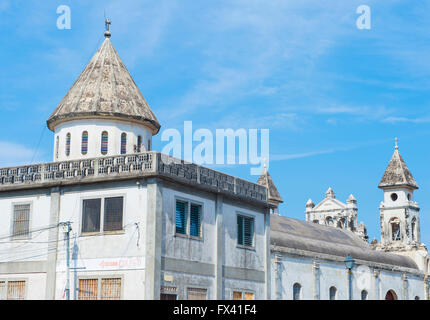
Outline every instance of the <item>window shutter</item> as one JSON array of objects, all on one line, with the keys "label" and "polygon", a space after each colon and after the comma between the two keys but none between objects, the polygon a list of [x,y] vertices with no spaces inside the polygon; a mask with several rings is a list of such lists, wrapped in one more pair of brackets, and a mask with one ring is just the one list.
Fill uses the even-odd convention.
[{"label": "window shutter", "polygon": [[104,215],[104,231],[109,231],[122,230],[123,216],[123,197],[114,197],[110,198],[105,198]]},{"label": "window shutter", "polygon": [[200,236],[201,224],[201,208],[203,208],[199,205],[195,205],[191,204],[190,207],[190,235],[193,236]]},{"label": "window shutter", "polygon": [[79,290],[78,299],[81,300],[97,300],[98,288],[98,279],[80,279],[79,282]]},{"label": "window shutter", "polygon": [[120,300],[121,292],[121,279],[119,278],[114,278],[110,279],[102,279],[101,296],[101,300]]},{"label": "window shutter", "polygon": [[8,281],[8,300],[24,300],[25,288],[25,281]]},{"label": "window shutter", "polygon": [[176,233],[185,234],[186,234],[186,203],[180,201],[176,201]]},{"label": "window shutter", "polygon": [[251,218],[246,218],[245,216],[244,221],[244,245],[248,246],[252,246],[253,244],[253,219]]},{"label": "window shutter", "polygon": [[30,204],[25,204],[21,205],[14,205],[13,226],[13,236],[15,237],[24,236],[28,236],[29,234],[30,211]]},{"label": "window shutter", "polygon": [[244,245],[243,230],[243,221],[244,217],[241,216],[237,216],[238,235],[238,244],[243,245]]},{"label": "window shutter", "polygon": [[89,199],[87,200],[83,200],[83,205],[82,228],[82,232],[96,232],[100,231],[100,215],[101,199]]},{"label": "window shutter", "polygon": [[6,282],[4,281],[0,281],[0,300],[5,300],[6,298]]}]

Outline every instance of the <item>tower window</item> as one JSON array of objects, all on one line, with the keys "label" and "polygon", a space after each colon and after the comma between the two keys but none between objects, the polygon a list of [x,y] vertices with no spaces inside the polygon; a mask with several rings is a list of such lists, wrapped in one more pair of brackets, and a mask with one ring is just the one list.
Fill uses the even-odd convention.
[{"label": "tower window", "polygon": [[66,138],[66,145],[65,152],[66,156],[69,156],[70,154],[70,148],[71,138],[71,134],[69,133],[67,133]]},{"label": "tower window", "polygon": [[408,193],[407,197],[410,202],[411,200],[411,194]]},{"label": "tower window", "polygon": [[396,193],[392,193],[391,196],[392,201],[396,201],[398,199],[398,195]]},{"label": "tower window", "polygon": [[391,223],[392,239],[393,241],[397,241],[401,240],[400,226],[400,222],[399,222],[398,218],[394,218],[389,222]]},{"label": "tower window", "polygon": [[151,141],[152,140],[148,139],[148,149],[146,150],[151,151]]},{"label": "tower window", "polygon": [[59,136],[57,136],[56,139],[56,159],[58,159],[59,155]]},{"label": "tower window", "polygon": [[106,155],[108,151],[108,133],[107,131],[103,131],[101,137],[101,153],[104,155]]},{"label": "tower window", "polygon": [[142,138],[139,134],[137,141],[137,152],[139,153],[141,152]]},{"label": "tower window", "polygon": [[127,135],[126,133],[122,133],[121,136],[121,154],[126,154],[127,152]]},{"label": "tower window", "polygon": [[82,155],[86,155],[88,150],[88,132],[86,131],[85,130],[82,134],[81,147],[81,151]]},{"label": "tower window", "polygon": [[411,232],[412,240],[415,241],[416,241],[416,235],[415,231],[416,225],[416,220],[415,217],[412,221],[411,226]]}]

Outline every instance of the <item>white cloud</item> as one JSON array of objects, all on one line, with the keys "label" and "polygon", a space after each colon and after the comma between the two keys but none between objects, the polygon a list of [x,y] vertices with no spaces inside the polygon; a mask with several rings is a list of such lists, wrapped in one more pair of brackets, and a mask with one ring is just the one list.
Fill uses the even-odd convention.
[{"label": "white cloud", "polygon": [[0,141],[0,167],[14,166],[19,165],[30,163],[35,155],[35,150],[34,150],[23,145],[11,142]]}]

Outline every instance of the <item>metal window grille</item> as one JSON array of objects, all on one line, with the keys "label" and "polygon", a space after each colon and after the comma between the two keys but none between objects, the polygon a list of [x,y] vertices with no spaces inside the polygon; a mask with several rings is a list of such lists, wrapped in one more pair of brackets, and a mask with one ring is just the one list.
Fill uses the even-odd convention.
[{"label": "metal window grille", "polygon": [[66,146],[65,150],[66,156],[69,156],[70,154],[70,150],[71,138],[71,134],[69,133],[67,133],[66,138]]},{"label": "metal window grille", "polygon": [[85,130],[82,134],[81,151],[81,152],[83,155],[87,154],[88,148],[88,132],[86,131]]},{"label": "metal window grille", "polygon": [[190,204],[190,235],[193,236],[198,236],[199,238],[201,231],[201,213],[202,207],[199,205]]},{"label": "metal window grille", "polygon": [[30,204],[22,204],[20,205],[14,205],[13,222],[13,237],[28,236],[29,234],[30,210]]},{"label": "metal window grille", "polygon": [[108,133],[107,131],[103,131],[101,137],[101,153],[104,155],[106,155],[108,151]]},{"label": "metal window grille", "polygon": [[104,207],[104,230],[109,231],[122,230],[123,216],[123,197],[114,197],[110,198],[105,198]]},{"label": "metal window grille", "polygon": [[120,300],[121,296],[121,279],[119,278],[114,278],[110,279],[102,279],[101,296],[101,300]]},{"label": "metal window grille", "polygon": [[185,234],[186,234],[186,216],[187,204],[184,202],[180,201],[176,201],[176,233]]},{"label": "metal window grille", "polygon": [[98,284],[98,279],[80,279],[79,282],[79,290],[78,299],[81,300],[97,300]]},{"label": "metal window grille", "polygon": [[4,281],[0,281],[0,300],[5,300],[6,298],[6,282]]},{"label": "metal window grille", "polygon": [[121,136],[121,154],[126,154],[127,152],[127,135],[126,133],[122,133]]},{"label": "metal window grille", "polygon": [[7,299],[10,300],[24,300],[25,290],[25,281],[8,281],[8,290]]},{"label": "metal window grille", "polygon": [[242,300],[242,292],[236,291],[234,291],[233,294],[233,300]]},{"label": "metal window grille", "polygon": [[188,288],[187,290],[188,300],[206,300],[207,298],[207,289],[197,288]]},{"label": "metal window grille", "polygon": [[248,246],[253,246],[254,228],[254,219],[249,217],[239,216],[237,216],[238,234],[238,244]]},{"label": "metal window grille", "polygon": [[89,199],[87,200],[83,200],[83,205],[82,228],[82,232],[96,232],[100,231],[100,213],[101,199]]},{"label": "metal window grille", "polygon": [[244,300],[254,300],[254,293],[246,292],[245,291],[245,295]]},{"label": "metal window grille", "polygon": [[293,286],[293,300],[300,300],[300,297],[301,285],[297,283],[296,282]]}]

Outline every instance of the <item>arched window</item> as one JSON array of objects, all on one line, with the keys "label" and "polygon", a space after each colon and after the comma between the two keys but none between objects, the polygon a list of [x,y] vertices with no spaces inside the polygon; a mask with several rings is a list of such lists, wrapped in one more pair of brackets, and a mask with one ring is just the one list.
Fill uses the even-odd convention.
[{"label": "arched window", "polygon": [[392,236],[392,240],[395,241],[401,240],[400,223],[399,219],[397,218],[393,218],[390,220]]},{"label": "arched window", "polygon": [[126,154],[127,152],[127,135],[126,133],[122,133],[121,136],[121,154]]},{"label": "arched window", "polygon": [[69,133],[67,133],[66,138],[66,145],[65,152],[66,156],[69,156],[70,154],[70,150],[71,138],[71,134]]},{"label": "arched window", "polygon": [[59,136],[57,136],[56,139],[56,152],[55,156],[57,160],[59,156]]},{"label": "arched window", "polygon": [[332,217],[330,216],[329,215],[326,219],[326,225],[330,225],[329,226],[333,225],[334,222]]},{"label": "arched window", "polygon": [[366,290],[362,290],[361,293],[361,300],[367,300],[367,298],[368,294]]},{"label": "arched window", "polygon": [[394,290],[390,290],[386,293],[385,300],[397,300],[397,295]]},{"label": "arched window", "polygon": [[336,300],[336,297],[337,291],[336,287],[333,286],[329,288],[329,296],[330,300]]},{"label": "arched window", "polygon": [[141,152],[142,138],[139,134],[137,141],[137,152],[139,153]]},{"label": "arched window", "polygon": [[319,224],[319,221],[317,220],[313,220],[313,223]]},{"label": "arched window", "polygon": [[420,297],[419,296],[415,296],[414,300],[415,299],[416,300],[420,300]]},{"label": "arched window", "polygon": [[88,132],[86,131],[85,130],[82,134],[81,147],[81,151],[82,155],[86,155],[88,151]]},{"label": "arched window", "polygon": [[152,140],[148,139],[148,150],[146,151],[151,151],[151,146],[152,148],[151,144],[151,141]]},{"label": "arched window", "polygon": [[107,131],[103,131],[101,137],[101,153],[104,155],[106,155],[108,151],[108,133]]},{"label": "arched window", "polygon": [[413,218],[411,224],[411,233],[412,241],[416,241],[416,234],[415,230],[416,226],[416,218]]},{"label": "arched window", "polygon": [[299,283],[295,283],[293,286],[293,300],[300,300],[301,292],[301,285]]},{"label": "arched window", "polygon": [[339,228],[344,228],[345,226],[345,220],[346,219],[342,218],[338,221],[337,226]]}]

